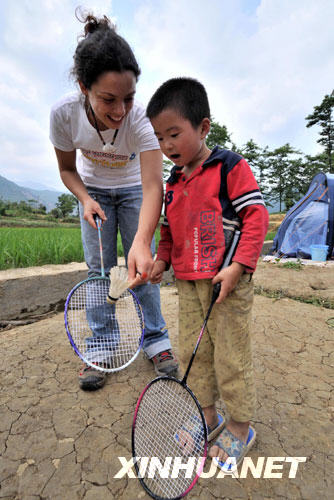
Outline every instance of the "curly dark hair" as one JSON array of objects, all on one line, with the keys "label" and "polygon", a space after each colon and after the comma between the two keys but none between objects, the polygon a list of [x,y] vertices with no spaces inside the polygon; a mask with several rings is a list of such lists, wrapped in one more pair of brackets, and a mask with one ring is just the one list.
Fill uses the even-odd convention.
[{"label": "curly dark hair", "polygon": [[90,13],[80,18],[76,9],[76,16],[79,21],[85,24],[83,38],[78,44],[73,57],[74,63],[71,73],[76,80],[82,82],[87,89],[90,89],[93,83],[96,82],[100,75],[107,71],[114,71],[118,72],[129,71],[133,72],[137,81],[141,71],[132,50],[127,42],[119,35],[115,32],[115,27],[111,22],[108,17],[97,18]]}]

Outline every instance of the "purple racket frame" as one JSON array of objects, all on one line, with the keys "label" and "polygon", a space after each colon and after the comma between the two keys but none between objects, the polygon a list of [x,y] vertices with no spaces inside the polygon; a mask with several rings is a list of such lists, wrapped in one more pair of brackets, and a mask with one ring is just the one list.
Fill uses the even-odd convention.
[{"label": "purple racket frame", "polygon": [[[83,362],[95,369],[105,372],[114,372],[119,371],[127,367],[135,360],[143,346],[145,331],[145,323],[142,308],[136,295],[132,290],[128,289],[127,290],[132,296],[137,306],[136,308],[138,316],[140,320],[141,328],[141,336],[136,353],[126,363],[116,368],[104,368],[92,363],[84,357],[80,350],[77,347],[71,335],[67,317],[67,314],[70,300],[74,292],[85,283],[92,281],[103,280],[109,282],[109,280],[105,274],[101,233],[102,221],[98,215],[94,214],[94,219],[97,227],[99,244],[101,271],[101,276],[97,276],[86,279],[75,285],[68,295],[66,300],[64,313],[65,327],[69,340],[75,352]],[[109,290],[109,283],[108,287]]]},{"label": "purple racket frame", "polygon": [[99,277],[88,278],[75,285],[68,295],[66,300],[65,307],[64,316],[65,326],[66,332],[72,347],[75,352],[80,358],[82,361],[95,369],[105,372],[114,372],[119,371],[125,368],[131,364],[137,357],[143,345],[145,332],[144,319],[141,305],[136,295],[132,290],[128,289],[127,290],[132,296],[137,305],[138,309],[137,310],[141,312],[141,317],[140,319],[142,327],[142,332],[140,340],[138,344],[138,348],[134,355],[128,362],[121,366],[116,368],[109,369],[103,368],[90,362],[90,361],[86,359],[77,347],[74,341],[70,332],[67,316],[67,313],[70,300],[74,292],[83,284],[90,281],[97,280],[107,280],[107,278],[103,276]]},{"label": "purple racket frame", "polygon": [[[208,448],[208,434],[206,422],[200,405],[196,397],[190,388],[186,384],[186,378],[187,374],[180,380],[170,376],[161,376],[154,379],[145,387],[138,400],[136,405],[132,427],[132,456],[136,457],[134,441],[134,436],[136,425],[137,416],[140,404],[147,390],[154,384],[162,380],[172,380],[182,386],[189,393],[196,405],[202,420],[203,431],[204,447],[201,464],[197,468],[197,472],[192,482],[186,490],[180,495],[171,499],[173,500],[177,500],[185,497],[195,485],[199,478],[204,468],[207,456]],[[156,500],[171,500],[169,497],[162,497],[155,494],[151,491],[142,478],[141,478],[137,461],[134,461],[134,465],[138,478],[146,492],[153,498]],[[204,329],[203,327],[200,334],[203,335]],[[198,347],[199,342],[195,345]]]}]

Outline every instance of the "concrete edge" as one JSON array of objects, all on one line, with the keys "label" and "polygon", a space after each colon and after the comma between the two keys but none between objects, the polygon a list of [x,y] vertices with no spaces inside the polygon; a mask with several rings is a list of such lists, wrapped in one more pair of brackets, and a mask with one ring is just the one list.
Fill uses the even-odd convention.
[{"label": "concrete edge", "polygon": [[[87,277],[87,267],[85,263],[72,263],[64,265],[49,265],[37,267],[0,271],[0,325],[4,326],[13,320],[20,320],[35,317],[40,320],[40,316],[50,313],[63,311],[67,295],[75,285]],[[162,285],[174,284],[175,280],[174,274],[172,268],[164,274]],[[267,254],[272,244],[271,240],[264,243],[262,251],[262,255]],[[124,258],[120,258],[118,264],[125,265]]]}]

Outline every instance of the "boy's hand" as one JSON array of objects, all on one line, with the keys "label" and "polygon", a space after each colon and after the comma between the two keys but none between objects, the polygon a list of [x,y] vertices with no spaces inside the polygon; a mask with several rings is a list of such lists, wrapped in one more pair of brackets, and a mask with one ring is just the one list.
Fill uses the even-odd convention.
[{"label": "boy's hand", "polygon": [[243,265],[237,262],[232,262],[232,264],[218,272],[214,278],[213,277],[212,283],[215,284],[221,281],[221,290],[218,299],[215,301],[220,304],[227,296],[234,289],[238,283],[240,278],[243,273],[244,269]]},{"label": "boy's hand", "polygon": [[152,271],[150,276],[150,280],[152,284],[160,283],[162,279],[163,273],[166,269],[167,265],[165,261],[161,260],[156,260],[154,263]]}]

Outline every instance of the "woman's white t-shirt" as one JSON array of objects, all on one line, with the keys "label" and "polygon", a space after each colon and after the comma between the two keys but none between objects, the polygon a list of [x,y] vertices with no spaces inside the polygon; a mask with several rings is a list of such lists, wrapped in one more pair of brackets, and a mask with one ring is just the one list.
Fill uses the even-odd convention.
[{"label": "woman's white t-shirt", "polygon": [[[85,96],[80,92],[76,92],[67,95],[52,107],[50,119],[50,140],[56,148],[65,151],[80,150],[77,159],[77,170],[83,182],[87,186],[102,188],[111,188],[128,187],[141,184],[140,157],[141,152],[160,149],[159,144],[150,122],[146,116],[143,106],[136,101],[128,114],[125,118],[120,128],[114,144],[117,150],[113,153],[103,152],[103,144],[95,129],[88,120],[85,109]],[[109,129],[100,132],[105,142],[112,142],[115,130]]]}]

